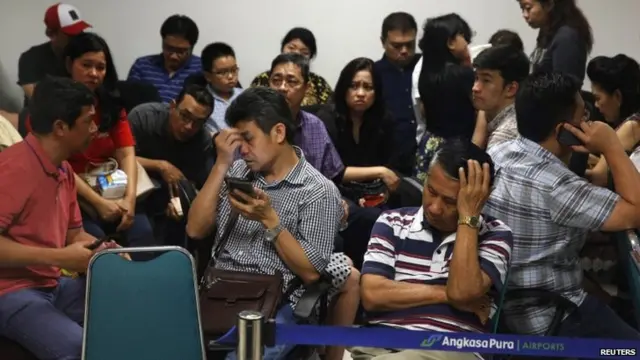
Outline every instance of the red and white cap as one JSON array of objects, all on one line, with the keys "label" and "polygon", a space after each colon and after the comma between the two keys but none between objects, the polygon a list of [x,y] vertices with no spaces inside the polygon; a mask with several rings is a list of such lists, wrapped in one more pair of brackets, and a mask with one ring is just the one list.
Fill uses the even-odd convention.
[{"label": "red and white cap", "polygon": [[59,3],[54,5],[53,5],[46,10],[44,21],[48,30],[59,30],[67,35],[74,36],[80,34],[86,29],[92,27],[82,19],[81,15],[77,8],[68,4]]}]

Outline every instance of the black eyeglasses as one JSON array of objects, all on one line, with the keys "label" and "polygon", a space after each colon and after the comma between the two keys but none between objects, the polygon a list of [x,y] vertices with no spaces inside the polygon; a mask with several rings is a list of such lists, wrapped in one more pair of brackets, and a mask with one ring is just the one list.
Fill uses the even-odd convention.
[{"label": "black eyeglasses", "polygon": [[163,51],[170,54],[175,54],[180,56],[184,56],[189,54],[191,50],[191,48],[186,48],[176,47],[163,43],[162,46]]}]

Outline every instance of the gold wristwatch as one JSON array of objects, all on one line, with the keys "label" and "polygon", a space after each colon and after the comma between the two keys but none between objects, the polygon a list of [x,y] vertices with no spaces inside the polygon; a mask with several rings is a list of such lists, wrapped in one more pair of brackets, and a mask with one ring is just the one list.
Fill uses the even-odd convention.
[{"label": "gold wristwatch", "polygon": [[464,225],[477,229],[479,229],[481,224],[480,220],[480,216],[465,216],[458,219],[458,225]]}]

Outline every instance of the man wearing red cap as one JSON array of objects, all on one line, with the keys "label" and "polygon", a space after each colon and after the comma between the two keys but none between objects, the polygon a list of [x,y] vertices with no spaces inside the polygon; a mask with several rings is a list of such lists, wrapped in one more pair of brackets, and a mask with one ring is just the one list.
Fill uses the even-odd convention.
[{"label": "man wearing red cap", "polygon": [[48,42],[33,47],[21,54],[19,59],[18,80],[18,84],[23,88],[25,95],[25,106],[26,104],[26,99],[30,98],[35,84],[46,75],[63,75],[64,69],[62,58],[62,53],[68,41],[69,37],[78,35],[91,26],[83,20],[78,10],[73,6],[66,4],[58,3],[48,8],[45,13],[46,36],[50,39]]}]

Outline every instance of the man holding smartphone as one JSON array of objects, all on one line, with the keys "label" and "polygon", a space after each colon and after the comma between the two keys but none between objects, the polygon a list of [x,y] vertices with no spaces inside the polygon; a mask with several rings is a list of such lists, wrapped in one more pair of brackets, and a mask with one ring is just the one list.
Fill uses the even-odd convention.
[{"label": "man holding smartphone", "polygon": [[66,78],[44,78],[35,88],[30,107],[33,131],[24,140],[0,152],[0,254],[0,335],[19,343],[39,359],[80,359],[82,350],[85,283],[83,278],[60,277],[60,268],[76,272],[85,272],[94,251],[88,248],[97,240],[84,231],[76,197],[76,187],[72,168],[65,160],[73,153],[85,149],[97,129],[93,121],[95,100],[91,91],[83,85]]},{"label": "man holding smartphone", "polygon": [[[535,74],[523,82],[516,97],[515,107],[520,137],[513,141],[497,145],[488,150],[498,169],[494,189],[483,211],[503,221],[512,229],[514,242],[509,280],[511,288],[541,288],[561,295],[576,305],[577,309],[561,322],[558,336],[640,340],[640,334],[623,321],[604,303],[583,290],[583,274],[579,254],[590,231],[618,231],[640,227],[640,175],[625,152],[613,129],[603,122],[584,122],[585,104],[580,95],[580,82],[566,74],[553,73],[549,74]],[[522,334],[541,335],[547,330],[556,311],[553,306],[526,306],[522,303],[509,303],[505,305],[505,318],[511,330]],[[617,194],[605,188],[594,186],[572,172],[567,166],[574,151],[603,154],[611,168]]]},{"label": "man holding smartphone", "polygon": [[[294,124],[291,112],[284,96],[273,89],[251,87],[238,96],[227,109],[226,118],[230,128],[221,130],[215,138],[217,159],[205,184],[197,196],[188,214],[187,233],[192,239],[201,239],[208,236],[216,226],[216,241],[220,241],[234,211],[240,214],[227,239],[225,247],[215,261],[215,268],[272,275],[277,269],[282,275],[286,287],[296,276],[308,285],[319,280],[321,275],[327,273],[332,276],[334,288],[330,295],[340,292],[333,310],[340,313],[334,325],[352,325],[359,302],[358,289],[359,273],[351,271],[347,258],[342,254],[333,254],[334,238],[338,231],[342,214],[341,196],[335,184],[325,177],[306,160],[300,148],[293,145]],[[300,288],[285,300],[286,304],[277,312],[276,321],[282,323],[296,323],[293,310],[302,292]],[[265,349],[264,359],[283,359],[293,347],[287,344]],[[342,359],[343,350],[331,349],[328,353],[328,359]],[[242,160],[233,161],[238,150]],[[227,359],[235,359],[234,352]]]}]

